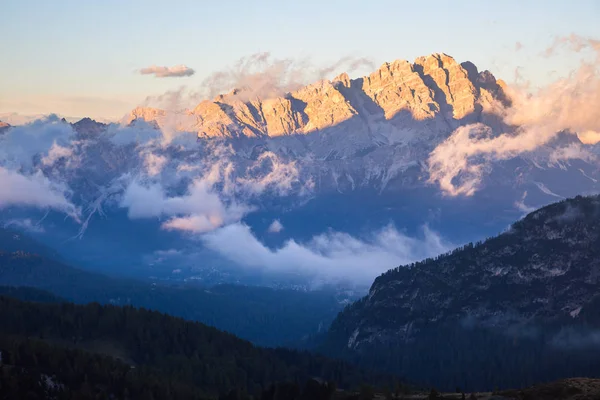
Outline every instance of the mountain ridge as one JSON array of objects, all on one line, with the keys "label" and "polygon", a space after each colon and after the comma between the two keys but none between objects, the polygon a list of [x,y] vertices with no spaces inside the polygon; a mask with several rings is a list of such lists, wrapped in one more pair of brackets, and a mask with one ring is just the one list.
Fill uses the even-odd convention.
[{"label": "mountain ridge", "polygon": [[[7,165],[16,166],[28,177],[41,172],[68,204],[48,214],[15,203],[0,214],[4,223],[35,231],[38,238],[66,255],[78,265],[106,270],[129,264],[145,275],[153,259],[161,259],[166,251],[177,265],[174,269],[165,261],[159,274],[170,279],[207,278],[216,283],[256,283],[271,285],[313,285],[300,263],[291,273],[275,276],[278,268],[262,273],[263,260],[245,269],[246,257],[231,257],[225,246],[207,246],[205,233],[223,233],[222,228],[240,225],[260,254],[272,261],[285,254],[277,251],[293,241],[314,254],[315,239],[341,232],[369,245],[382,228],[391,225],[415,238],[424,225],[443,238],[460,244],[496,233],[527,211],[558,198],[599,191],[598,147],[583,144],[574,134],[566,141],[557,136],[529,153],[469,155],[469,149],[485,147],[490,141],[518,136],[522,132],[505,121],[513,92],[487,71],[479,72],[471,62],[461,62],[441,53],[415,59],[386,63],[369,75],[351,80],[347,73],[275,96],[261,96],[249,85],[200,103],[190,110],[172,111],[138,108],[120,124],[102,124],[86,118],[72,124],[54,118],[26,126],[10,128],[1,138]],[[80,221],[64,219],[60,211],[81,209]],[[275,219],[284,227],[275,234],[268,229]],[[24,133],[42,139],[23,144]],[[432,153],[443,161],[432,171]],[[466,190],[454,190],[466,179]]]},{"label": "mountain ridge", "polygon": [[[508,102],[504,92],[505,84],[498,80],[488,71],[479,72],[472,62],[459,63],[449,55],[442,53],[435,53],[428,56],[418,57],[414,63],[399,59],[392,62],[387,62],[369,75],[351,80],[346,72],[331,80],[322,80],[278,96],[262,97],[260,92],[254,92],[252,88],[237,88],[226,94],[219,95],[212,100],[204,100],[193,108],[179,114],[181,126],[197,132],[200,137],[226,136],[268,137],[315,132],[344,122],[357,115],[365,122],[369,131],[373,128],[368,120],[374,118],[393,123],[405,117],[397,115],[407,111],[415,121],[435,119],[438,114],[442,114],[441,125],[447,124],[450,129],[456,128],[456,121],[478,121],[482,108],[491,107],[494,101]],[[128,124],[138,118],[164,126],[169,124],[168,112],[158,108],[138,107],[125,119]]]},{"label": "mountain ridge", "polygon": [[[541,208],[529,214],[501,235],[473,244],[468,244],[434,258],[392,269],[376,278],[367,295],[343,310],[332,324],[329,333],[329,346],[350,358],[356,357],[371,366],[379,362],[395,372],[432,384],[482,386],[486,384],[515,385],[591,372],[596,364],[589,357],[599,354],[595,338],[600,326],[597,309],[600,298],[597,294],[600,287],[600,255],[596,250],[600,241],[600,196],[583,197],[579,196]],[[479,368],[497,373],[487,377],[473,373]],[[453,372],[440,367],[445,362],[454,362]],[[486,346],[470,348],[469,342]],[[509,371],[518,367],[519,377]],[[496,347],[502,351],[489,350]],[[562,364],[558,361],[571,360]]]}]

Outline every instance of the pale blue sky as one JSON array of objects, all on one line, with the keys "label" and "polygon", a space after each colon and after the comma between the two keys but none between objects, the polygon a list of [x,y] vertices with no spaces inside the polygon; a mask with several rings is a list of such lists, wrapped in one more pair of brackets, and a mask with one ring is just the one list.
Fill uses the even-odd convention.
[{"label": "pale blue sky", "polygon": [[[119,117],[148,97],[182,86],[197,87],[208,74],[229,66],[241,57],[266,50],[278,58],[310,57],[315,64],[329,64],[344,56],[369,57],[376,65],[399,58],[411,60],[418,56],[438,52],[448,53],[460,61],[471,60],[481,69],[490,69],[497,77],[512,81],[515,69],[520,66],[523,75],[537,85],[548,82],[552,75],[566,75],[579,61],[571,57],[542,58],[540,54],[556,37],[574,33],[584,36],[600,38],[600,0],[545,1],[531,0],[476,1],[332,0],[276,1],[266,0],[176,1],[132,0],[0,0],[0,56],[0,112],[41,113],[54,112],[70,116]],[[170,66],[183,63],[196,70],[196,75],[186,78],[157,78],[139,75],[134,71],[153,64]],[[524,45],[520,51],[514,50],[517,41]]]}]

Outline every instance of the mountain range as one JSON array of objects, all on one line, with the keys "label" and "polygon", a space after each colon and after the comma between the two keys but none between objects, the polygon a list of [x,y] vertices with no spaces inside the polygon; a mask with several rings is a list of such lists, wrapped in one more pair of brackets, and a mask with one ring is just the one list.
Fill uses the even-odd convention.
[{"label": "mountain range", "polygon": [[[171,281],[199,281],[206,284],[243,283],[306,289],[328,283],[365,290],[371,279],[392,266],[432,256],[463,243],[494,235],[527,212],[559,199],[598,191],[597,147],[560,118],[555,126],[532,120],[524,110],[522,96],[488,72],[440,53],[418,58],[413,62],[399,60],[385,64],[368,76],[352,79],[346,74],[289,91],[262,91],[246,85],[185,110],[141,107],[134,110],[119,124],[104,124],[85,118],[73,124],[54,116],[23,125],[4,128],[0,141],[2,168],[7,180],[23,179],[40,192],[34,199],[5,199],[0,218],[5,226],[26,231],[76,265],[107,272]],[[543,139],[519,152],[502,142],[527,140],[535,129]],[[496,139],[498,146],[486,146]],[[345,262],[346,269],[335,268]]]}]

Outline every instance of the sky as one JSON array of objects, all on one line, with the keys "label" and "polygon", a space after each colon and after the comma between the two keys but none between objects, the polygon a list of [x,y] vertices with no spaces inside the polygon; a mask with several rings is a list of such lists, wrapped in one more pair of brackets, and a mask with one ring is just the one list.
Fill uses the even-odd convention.
[{"label": "sky", "polygon": [[[313,65],[327,66],[344,57],[366,57],[376,65],[397,59],[413,60],[419,56],[443,51],[460,61],[472,60],[481,70],[488,69],[509,83],[519,79],[538,87],[569,73],[580,63],[573,55],[548,58],[541,55],[555,38],[573,33],[585,37],[600,38],[600,0],[551,1],[531,0],[478,1],[328,0],[281,1],[261,0],[198,1],[110,0],[83,2],[79,0],[0,0],[0,10],[3,17],[0,26],[0,113],[41,114],[53,113],[73,117],[88,116],[99,119],[118,119],[146,99],[181,87],[196,88],[211,74],[229,67],[241,58],[267,51],[276,59],[309,59]],[[139,72],[154,66],[172,67],[183,64],[196,72],[165,78]],[[361,76],[371,71],[354,71]]]}]

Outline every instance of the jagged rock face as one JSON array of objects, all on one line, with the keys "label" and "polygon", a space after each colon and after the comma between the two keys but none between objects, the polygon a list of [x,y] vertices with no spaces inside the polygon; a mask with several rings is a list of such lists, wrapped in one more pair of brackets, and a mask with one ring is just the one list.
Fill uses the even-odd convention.
[{"label": "jagged rock face", "polygon": [[78,121],[72,125],[74,130],[80,135],[84,138],[89,138],[96,137],[104,132],[107,125],[86,117]]},{"label": "jagged rock face", "polygon": [[[488,72],[479,74],[472,62],[466,67],[458,63],[450,56],[443,54],[435,54],[430,56],[418,58],[414,63],[400,60],[385,64],[368,76],[352,80],[345,73],[331,81],[323,81],[305,87],[281,97],[262,99],[258,97],[242,102],[241,89],[219,96],[212,101],[203,101],[189,113],[195,118],[185,128],[195,131],[202,137],[274,137],[293,134],[307,134],[342,124],[346,124],[346,130],[365,132],[373,131],[376,125],[383,122],[400,128],[410,120],[423,121],[432,120],[431,131],[446,131],[455,127],[460,123],[478,121],[482,108],[501,95],[502,89]],[[168,114],[163,110],[148,108],[136,108],[128,118],[127,122],[139,118],[149,121],[161,121]],[[356,120],[349,129],[347,121]]]}]

